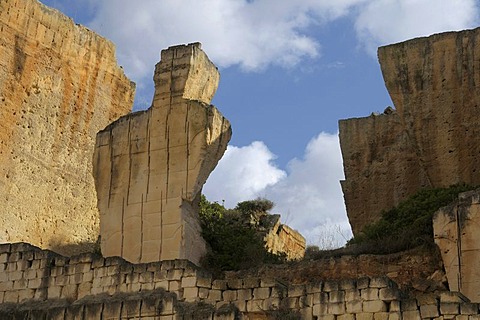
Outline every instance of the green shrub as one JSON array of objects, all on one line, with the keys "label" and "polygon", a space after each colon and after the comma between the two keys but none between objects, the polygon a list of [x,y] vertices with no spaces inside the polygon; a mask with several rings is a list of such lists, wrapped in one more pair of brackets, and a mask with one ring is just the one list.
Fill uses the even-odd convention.
[{"label": "green shrub", "polygon": [[213,228],[216,222],[217,221],[222,218],[226,210],[225,207],[216,202],[209,202],[202,193],[199,205],[199,213],[203,229],[209,229]]},{"label": "green shrub", "polygon": [[258,198],[254,200],[245,201],[238,203],[234,210],[236,210],[244,214],[249,214],[247,215],[258,213],[264,213],[272,209],[274,205],[275,204],[271,201],[267,199],[262,198]]},{"label": "green shrub", "polygon": [[[459,185],[454,185],[448,188],[425,189],[420,191],[390,210],[383,212],[380,220],[365,227],[361,234],[349,241],[347,245],[359,245],[372,248],[381,247],[389,253],[405,250],[427,243],[433,243],[433,226],[432,219],[435,212],[442,207],[447,205],[457,199],[459,193],[474,189],[473,187],[463,184]],[[379,248],[374,250],[383,250]]]},{"label": "green shrub", "polygon": [[255,225],[250,224],[245,217],[248,213],[259,208],[273,207],[273,203],[266,205],[267,202],[257,203],[255,199],[253,204],[248,202],[242,202],[240,206],[233,210],[229,210],[217,203],[211,203],[202,194],[200,204],[200,219],[202,227],[202,234],[209,247],[207,253],[202,262],[204,267],[214,272],[219,272],[229,270],[237,270],[250,268],[258,266],[264,263],[269,263],[281,261],[283,257],[278,257],[268,252],[265,248],[263,237],[261,233],[256,230]]}]

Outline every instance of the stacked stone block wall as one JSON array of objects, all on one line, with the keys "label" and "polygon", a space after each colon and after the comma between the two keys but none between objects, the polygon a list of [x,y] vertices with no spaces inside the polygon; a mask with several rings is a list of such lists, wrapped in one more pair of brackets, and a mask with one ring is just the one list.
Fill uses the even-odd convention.
[{"label": "stacked stone block wall", "polygon": [[272,278],[215,279],[207,272],[184,260],[165,261],[145,264],[131,264],[120,258],[105,258],[90,253],[68,258],[23,243],[0,245],[0,318],[5,319],[218,319],[273,319],[284,314],[295,315],[299,319],[330,319],[334,320],[359,319],[476,319],[480,316],[478,304],[472,303],[460,294],[446,291],[433,294],[408,295],[398,289],[395,283],[386,277],[370,278],[366,277],[354,280],[314,281],[304,284],[291,284],[278,281]]}]

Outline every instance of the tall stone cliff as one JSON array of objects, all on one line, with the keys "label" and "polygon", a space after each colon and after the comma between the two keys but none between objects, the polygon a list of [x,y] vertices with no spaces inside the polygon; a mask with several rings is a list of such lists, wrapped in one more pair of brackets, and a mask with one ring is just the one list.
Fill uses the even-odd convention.
[{"label": "tall stone cliff", "polygon": [[480,29],[450,32],[412,40],[379,48],[378,54],[385,83],[395,106],[395,111],[380,115],[340,121],[340,140],[344,162],[345,178],[342,184],[348,215],[354,234],[358,234],[365,225],[378,219],[382,210],[389,209],[423,187],[445,187],[456,183],[480,184],[480,90],[480,59]]},{"label": "tall stone cliff", "polygon": [[96,133],[108,124],[131,110],[135,88],[117,64],[113,44],[84,27],[75,24],[72,20],[34,0],[0,0],[0,154],[0,242],[23,241],[68,254],[83,250],[81,244],[95,242],[98,236],[99,216],[92,172],[92,159]]}]

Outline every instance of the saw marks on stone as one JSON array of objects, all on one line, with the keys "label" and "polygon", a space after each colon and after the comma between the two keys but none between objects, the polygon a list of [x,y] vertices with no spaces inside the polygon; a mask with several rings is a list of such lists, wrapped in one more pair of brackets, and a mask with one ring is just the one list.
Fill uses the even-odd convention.
[{"label": "saw marks on stone", "polygon": [[146,262],[175,259],[189,259],[197,264],[205,251],[205,243],[201,236],[197,207],[202,186],[224,152],[231,135],[230,123],[209,103],[218,85],[218,71],[201,50],[198,43],[185,46],[176,46],[162,51],[162,60],[157,64],[155,74],[155,93],[152,107],[148,110],[123,117],[98,134],[94,161],[98,200],[101,219],[102,253],[106,256],[120,255],[131,262]]}]

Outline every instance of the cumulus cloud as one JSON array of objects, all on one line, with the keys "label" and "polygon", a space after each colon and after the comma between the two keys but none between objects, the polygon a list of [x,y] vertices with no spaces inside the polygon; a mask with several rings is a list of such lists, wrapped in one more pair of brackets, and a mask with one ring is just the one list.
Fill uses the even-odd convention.
[{"label": "cumulus cloud", "polygon": [[473,26],[478,19],[478,7],[475,0],[311,0],[281,1],[257,0],[161,0],[143,0],[139,1],[117,0],[106,0],[100,1],[88,0],[94,16],[87,25],[112,40],[117,46],[118,58],[129,77],[136,82],[140,97],[136,102],[144,108],[149,106],[153,66],[159,59],[159,51],[171,45],[200,41],[214,63],[221,67],[237,65],[246,71],[260,71],[274,65],[288,68],[321,56],[322,39],[315,32],[330,22],[343,17],[348,17],[354,23],[360,46],[372,53],[376,52],[376,46],[443,31],[461,29]]},{"label": "cumulus cloud", "polygon": [[277,183],[286,177],[286,173],[275,166],[274,162],[275,156],[267,147],[263,142],[256,141],[245,147],[241,147],[229,146],[224,156],[220,161],[216,169],[213,171],[203,189],[204,193],[210,201],[224,202],[225,206],[232,208],[239,202],[256,198],[268,187]]},{"label": "cumulus cloud", "polygon": [[320,53],[320,39],[313,37],[311,31],[329,22],[348,15],[354,21],[360,41],[370,48],[383,44],[443,31],[461,29],[473,26],[478,19],[478,6],[475,0],[338,0],[334,1],[304,0],[291,1],[245,0],[206,0],[202,1],[188,0],[144,0],[140,1],[114,0],[92,1],[88,4],[95,5],[95,15],[89,26],[110,38],[117,44],[120,60],[132,78],[140,79],[151,72],[152,66],[159,59],[159,50],[173,44],[200,41],[215,63],[223,67],[239,65],[246,70],[260,70],[272,65],[293,66],[303,59],[317,57]]},{"label": "cumulus cloud", "polygon": [[313,57],[319,54],[319,47],[315,40],[300,33],[297,29],[307,25],[309,19],[304,12],[288,12],[288,6],[280,5],[269,6],[263,1],[213,0],[198,1],[190,0],[183,1],[171,0],[158,1],[154,0],[131,1],[125,0],[105,0],[98,4],[96,18],[88,25],[111,38],[117,44],[120,59],[133,78],[138,78],[149,72],[158,59],[160,49],[176,44],[200,41],[215,63],[223,67],[238,64],[247,70],[263,68],[272,63],[287,65],[294,63],[304,56]]},{"label": "cumulus cloud", "polygon": [[111,38],[118,46],[121,58],[134,77],[141,76],[151,69],[152,60],[156,62],[159,50],[173,44],[201,41],[215,63],[223,67],[238,64],[247,70],[255,70],[264,68],[272,64],[290,66],[295,64],[304,57],[316,57],[319,53],[319,42],[305,32],[309,27],[330,21],[348,13],[350,7],[366,0],[316,1],[312,0],[282,1],[255,0],[251,1],[227,0],[206,0],[202,1],[188,0],[181,1],[173,0],[158,1],[154,0],[131,1],[125,0],[105,0],[97,3],[96,18],[88,25]]},{"label": "cumulus cloud", "polygon": [[335,241],[342,244],[351,237],[351,233],[344,205],[340,182],[344,177],[338,134],[321,133],[310,141],[307,146],[303,158],[291,160],[288,166],[288,176],[274,185],[266,188],[265,194],[276,203],[275,211],[281,212],[285,222],[302,232],[309,242],[314,244],[323,241],[325,237],[335,235]]},{"label": "cumulus cloud", "polygon": [[328,247],[327,243],[334,246],[343,245],[351,236],[351,231],[343,202],[343,197],[339,181],[343,178],[342,160],[338,138],[336,134],[321,133],[309,142],[302,158],[291,160],[287,167],[288,174],[276,167],[273,161],[275,157],[262,142],[255,142],[245,148],[229,147],[226,154],[205,185],[204,192],[209,200],[220,202],[225,199],[226,204],[231,207],[240,201],[254,199],[258,197],[265,197],[273,201],[276,205],[272,212],[282,214],[282,221],[299,230],[307,239],[309,243],[319,244],[323,247]]},{"label": "cumulus cloud", "polygon": [[448,0],[375,0],[369,2],[361,7],[355,25],[358,36],[362,46],[371,53],[375,54],[378,46],[403,41],[414,37],[425,36],[446,31],[460,30],[475,27],[478,23],[478,15],[479,9],[477,1],[473,0],[458,0],[454,1]]},{"label": "cumulus cloud", "polygon": [[87,25],[112,40],[117,46],[118,58],[129,76],[136,82],[140,91],[150,82],[153,66],[159,59],[159,50],[178,43],[201,42],[208,55],[220,68],[236,65],[247,71],[263,70],[272,65],[291,67],[306,59],[317,58],[320,54],[320,42],[310,34],[311,28],[348,14],[350,7],[365,0],[320,1],[316,0],[280,1],[256,0],[252,1],[242,0],[206,0],[202,1],[190,0],[144,0],[140,1],[118,0],[110,0],[96,1],[90,0],[90,4],[95,5],[95,16]]}]

